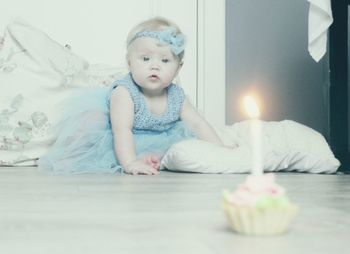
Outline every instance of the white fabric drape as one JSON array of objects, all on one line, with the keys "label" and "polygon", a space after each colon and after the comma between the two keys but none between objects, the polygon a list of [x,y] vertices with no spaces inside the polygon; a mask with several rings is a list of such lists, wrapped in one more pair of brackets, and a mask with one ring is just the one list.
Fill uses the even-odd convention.
[{"label": "white fabric drape", "polygon": [[331,0],[308,0],[309,4],[310,2],[308,21],[308,50],[313,59],[317,62],[325,55],[327,47],[327,39],[328,29],[332,23],[333,19],[331,7]]}]

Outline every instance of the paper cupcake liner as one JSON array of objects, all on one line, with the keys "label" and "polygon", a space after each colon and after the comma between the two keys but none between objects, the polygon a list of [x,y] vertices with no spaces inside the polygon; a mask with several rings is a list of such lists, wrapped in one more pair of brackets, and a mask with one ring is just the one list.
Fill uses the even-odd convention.
[{"label": "paper cupcake liner", "polygon": [[242,234],[253,235],[271,235],[280,234],[286,231],[291,221],[295,216],[298,210],[298,208],[295,204],[291,204],[286,207],[275,208],[277,207],[265,208],[243,207],[236,206],[224,201],[223,208],[228,219],[230,227],[235,231]]}]

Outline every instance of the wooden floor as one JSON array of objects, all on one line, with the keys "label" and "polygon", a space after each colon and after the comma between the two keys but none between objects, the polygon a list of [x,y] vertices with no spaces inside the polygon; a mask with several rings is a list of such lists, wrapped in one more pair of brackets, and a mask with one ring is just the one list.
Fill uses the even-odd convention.
[{"label": "wooden floor", "polygon": [[88,253],[101,254],[146,253],[203,254],[245,253],[314,254],[349,253],[350,229],[350,175],[320,175],[285,173],[277,173],[277,181],[286,188],[291,200],[299,204],[300,211],[287,234],[271,237],[256,237],[239,235],[229,230],[223,213],[220,207],[222,189],[233,190],[239,182],[243,181],[246,175],[194,174],[163,172],[157,176],[100,175],[54,176],[39,172],[34,168],[0,168],[0,254],[7,254],[42,254],[71,254]]}]

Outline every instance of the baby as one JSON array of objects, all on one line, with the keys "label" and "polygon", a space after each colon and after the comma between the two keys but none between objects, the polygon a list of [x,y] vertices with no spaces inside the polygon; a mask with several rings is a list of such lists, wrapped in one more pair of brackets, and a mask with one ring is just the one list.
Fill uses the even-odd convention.
[{"label": "baby", "polygon": [[54,145],[47,154],[39,160],[39,166],[50,169],[58,173],[110,172],[123,171],[129,174],[140,174],[153,175],[158,174],[161,157],[171,145],[182,140],[196,138],[220,145],[223,144],[212,127],[205,121],[191,104],[180,86],[172,82],[182,68],[185,49],[185,38],[178,26],[164,18],[157,17],[144,21],[133,28],[130,32],[127,39],[127,53],[126,57],[129,73],[121,79],[115,81],[108,89],[98,88],[83,93],[67,107],[70,115],[63,124],[63,129]]}]

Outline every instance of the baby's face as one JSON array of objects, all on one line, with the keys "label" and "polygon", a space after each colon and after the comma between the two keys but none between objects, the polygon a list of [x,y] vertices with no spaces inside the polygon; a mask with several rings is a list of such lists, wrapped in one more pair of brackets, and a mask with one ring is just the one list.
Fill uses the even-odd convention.
[{"label": "baby's face", "polygon": [[174,56],[169,45],[160,45],[157,39],[146,37],[142,37],[137,39],[130,45],[128,59],[128,64],[134,80],[142,89],[145,92],[152,94],[159,94],[168,86],[169,86],[176,75],[181,66],[177,57]]}]

